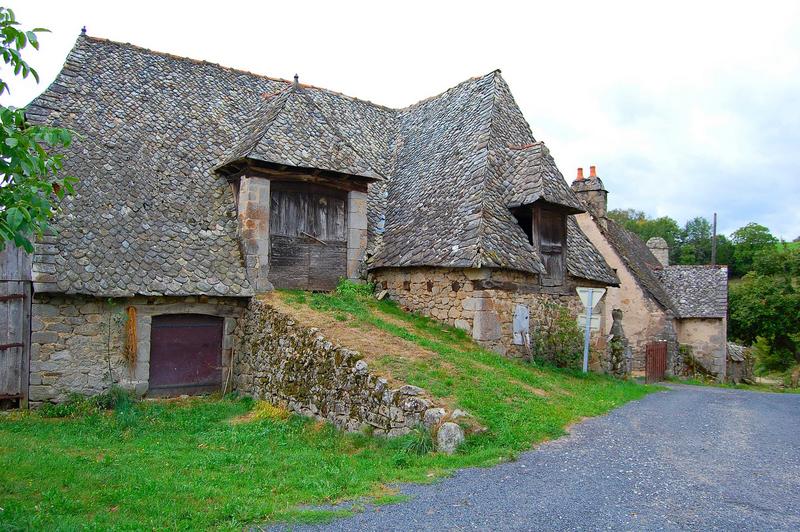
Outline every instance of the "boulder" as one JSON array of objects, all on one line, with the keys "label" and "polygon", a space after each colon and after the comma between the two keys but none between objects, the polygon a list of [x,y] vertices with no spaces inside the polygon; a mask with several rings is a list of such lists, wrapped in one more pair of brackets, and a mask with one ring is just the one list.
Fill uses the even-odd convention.
[{"label": "boulder", "polygon": [[423,423],[426,428],[432,428],[436,426],[445,418],[446,412],[444,408],[436,407],[438,408],[430,408],[425,411],[423,418]]},{"label": "boulder", "polygon": [[437,450],[442,453],[447,454],[453,454],[464,440],[464,433],[462,429],[458,424],[451,422],[447,422],[442,424],[437,433]]}]

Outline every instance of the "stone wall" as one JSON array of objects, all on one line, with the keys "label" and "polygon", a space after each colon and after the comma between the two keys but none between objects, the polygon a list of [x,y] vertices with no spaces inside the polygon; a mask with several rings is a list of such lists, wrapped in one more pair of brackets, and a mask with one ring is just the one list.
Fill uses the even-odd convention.
[{"label": "stone wall", "polygon": [[[37,294],[33,301],[30,373],[30,399],[33,405],[45,401],[60,402],[73,392],[91,395],[103,392],[113,382],[144,395],[147,391],[149,378],[150,328],[153,315],[192,313],[225,317],[223,343],[223,365],[228,368],[237,320],[243,311],[246,300],[240,298],[186,297],[137,297],[112,300],[87,296],[78,296]],[[126,309],[133,305],[137,312],[137,364],[130,368],[124,358]],[[227,369],[223,369],[223,380],[227,375]]]},{"label": "stone wall", "polygon": [[[520,334],[515,335],[515,314],[517,315],[518,333],[523,329],[529,334],[534,334],[538,317],[543,315],[542,308],[550,302],[567,307],[576,318],[584,310],[575,290],[576,282],[572,280],[562,287],[556,289],[541,287],[535,275],[506,270],[460,268],[456,269],[425,267],[412,268],[383,268],[370,272],[370,280],[376,283],[378,290],[386,290],[391,299],[398,302],[402,307],[439,320],[469,332],[476,341],[487,348],[512,357],[520,357],[529,355],[525,337]],[[594,343],[602,342],[600,335],[594,335]],[[580,282],[581,286],[593,286],[590,282]],[[602,300],[598,307],[601,313],[604,304]],[[527,319],[528,327],[521,326]]]},{"label": "stone wall", "polygon": [[705,368],[717,376],[718,380],[724,381],[726,373],[727,343],[726,320],[719,318],[685,318],[678,320],[677,333],[679,343],[691,348],[692,356],[698,360]]},{"label": "stone wall", "polygon": [[420,388],[408,385],[390,390],[387,380],[371,373],[359,353],[336,344],[323,337],[317,329],[305,327],[264,301],[254,298],[248,306],[243,325],[238,331],[233,371],[236,390],[240,393],[283,406],[299,414],[324,419],[345,430],[356,431],[367,425],[373,427],[376,433],[392,436],[404,434],[423,422],[425,413],[431,405]]}]

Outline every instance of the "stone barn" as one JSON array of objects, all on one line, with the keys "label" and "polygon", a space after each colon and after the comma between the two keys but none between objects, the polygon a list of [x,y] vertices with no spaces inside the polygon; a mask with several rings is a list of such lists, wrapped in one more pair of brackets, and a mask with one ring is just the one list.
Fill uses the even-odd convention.
[{"label": "stone barn", "polygon": [[236,385],[230,362],[242,319],[253,296],[279,287],[329,291],[342,278],[369,279],[406,307],[465,329],[481,344],[511,356],[523,355],[543,306],[553,301],[579,313],[575,286],[616,286],[619,280],[575,219],[586,209],[558,170],[547,146],[535,139],[499,71],[465,81],[447,92],[402,109],[392,109],[294,81],[276,79],[82,35],[52,85],[27,108],[30,121],[69,127],[80,134],[65,155],[64,170],[80,179],[75,196],[64,201],[53,231],[38,242],[34,259],[29,384],[31,402],[63,400],[70,392],[100,392],[114,381],[149,396],[224,390]]},{"label": "stone barn", "polygon": [[619,286],[610,288],[606,297],[604,331],[609,331],[612,322],[610,315],[613,309],[623,310],[622,326],[632,351],[632,372],[639,375],[644,373],[647,345],[656,342],[666,342],[668,353],[667,374],[681,374],[684,368],[683,356],[691,356],[710,373],[724,381],[726,371],[727,319],[727,286],[728,274],[726,266],[696,266],[670,265],[667,244],[662,238],[652,238],[646,243],[636,235],[607,217],[607,192],[593,165],[589,177],[585,179],[581,168],[571,186],[587,208],[587,212],[576,217],[579,226],[613,269],[620,280]]}]

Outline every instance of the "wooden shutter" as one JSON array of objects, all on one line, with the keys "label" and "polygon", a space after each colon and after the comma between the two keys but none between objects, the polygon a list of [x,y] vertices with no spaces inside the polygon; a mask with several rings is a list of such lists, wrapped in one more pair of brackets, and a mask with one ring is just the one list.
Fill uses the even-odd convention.
[{"label": "wooden shutter", "polygon": [[534,230],[538,237],[540,256],[547,272],[541,276],[543,286],[559,286],[564,283],[566,262],[566,216],[560,212],[539,207],[535,209],[534,224]]}]

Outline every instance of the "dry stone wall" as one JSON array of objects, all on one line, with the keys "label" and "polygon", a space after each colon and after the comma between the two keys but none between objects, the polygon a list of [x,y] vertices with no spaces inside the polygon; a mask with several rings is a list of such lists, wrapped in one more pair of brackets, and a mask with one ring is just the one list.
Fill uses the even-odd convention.
[{"label": "dry stone wall", "polygon": [[[222,359],[224,367],[228,366],[233,343],[233,334],[246,300],[239,298],[218,298],[202,296],[178,297],[139,297],[112,299],[81,296],[37,294],[32,305],[30,379],[29,391],[31,404],[63,401],[71,393],[93,395],[104,392],[112,382],[135,391],[140,395],[147,393],[149,378],[150,328],[152,316],[162,314],[192,313],[225,317]],[[126,319],[125,309],[131,306],[137,308],[137,360],[134,367],[129,367],[123,356],[126,339],[124,330]],[[225,368],[223,378],[228,374]]]},{"label": "dry stone wall", "polygon": [[[543,308],[549,304],[556,304],[566,307],[575,318],[582,312],[582,305],[576,292],[574,280],[556,289],[541,287],[535,275],[505,270],[477,269],[463,268],[459,269],[421,267],[400,269],[390,268],[374,270],[370,273],[370,280],[376,283],[378,290],[386,290],[390,298],[405,308],[436,319],[466,331],[481,345],[496,352],[514,357],[528,356],[524,337],[519,335],[515,338],[515,314],[519,314],[519,305],[527,311],[528,328],[523,326],[525,319],[517,319],[517,331],[524,329],[530,334],[535,334],[537,319],[545,314]],[[598,337],[593,337],[594,343],[602,340]],[[581,286],[594,286],[588,281]]]},{"label": "dry stone wall", "polygon": [[240,393],[283,406],[298,414],[324,419],[345,430],[356,431],[370,425],[376,433],[394,436],[405,434],[414,427],[423,423],[425,413],[431,406],[422,389],[408,385],[391,390],[386,379],[372,374],[359,353],[336,344],[325,338],[318,329],[306,327],[262,300],[253,298],[249,305],[239,332],[233,370],[236,390]]}]

